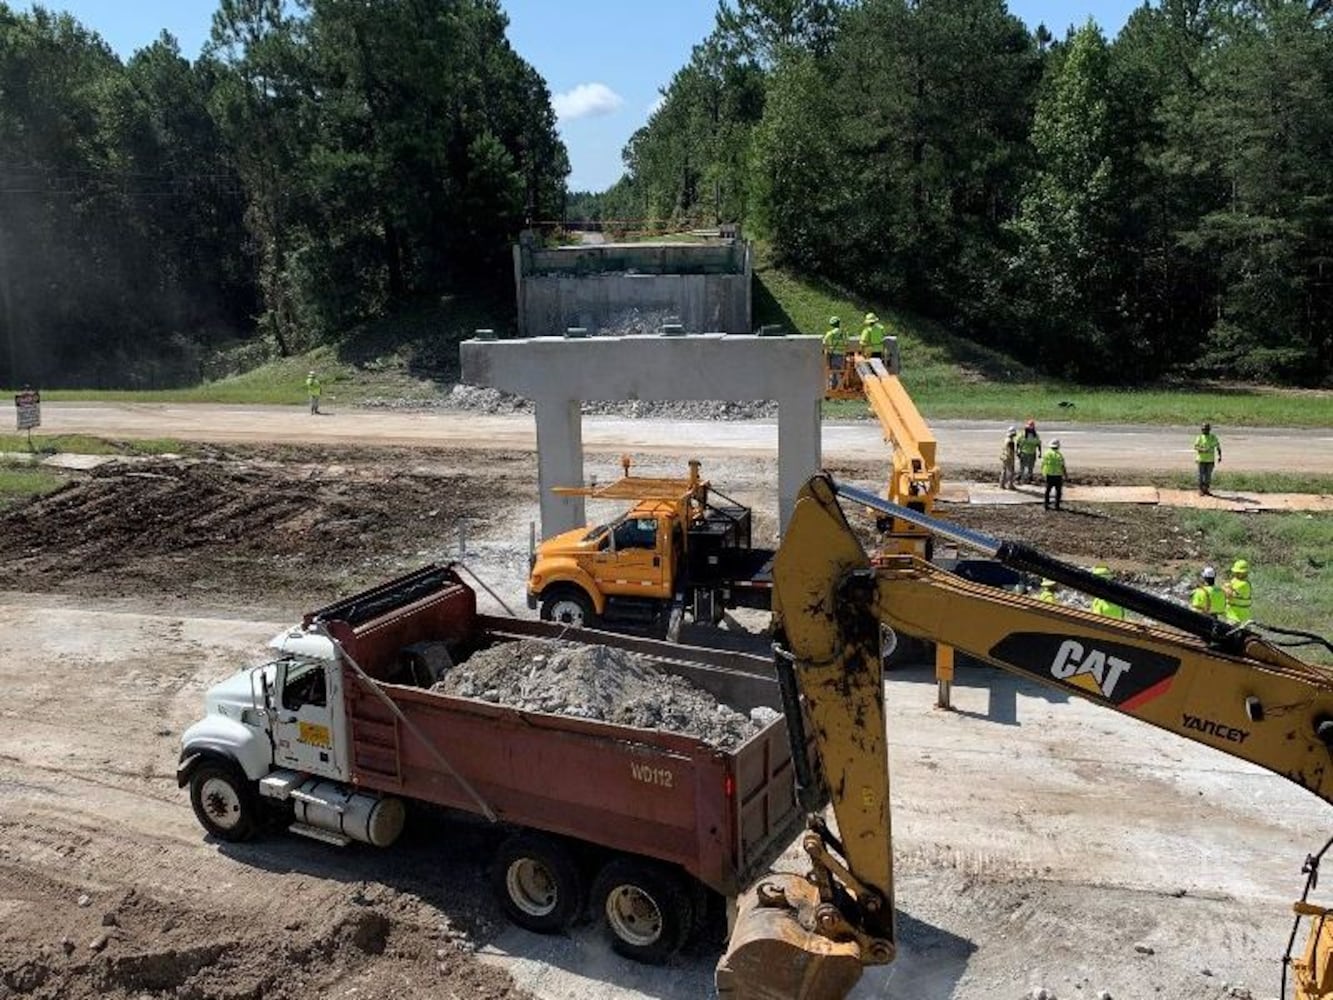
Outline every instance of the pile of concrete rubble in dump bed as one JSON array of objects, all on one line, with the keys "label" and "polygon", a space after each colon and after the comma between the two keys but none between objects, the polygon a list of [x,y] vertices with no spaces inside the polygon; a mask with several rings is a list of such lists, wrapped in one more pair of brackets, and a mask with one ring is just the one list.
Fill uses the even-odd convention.
[{"label": "pile of concrete rubble in dump bed", "polygon": [[491,646],[450,669],[432,689],[455,696],[474,698],[526,710],[597,720],[639,728],[666,730],[698,738],[722,749],[733,750],[779,714],[761,706],[748,716],[722,703],[684,678],[657,669],[648,657],[607,647],[530,639]]}]

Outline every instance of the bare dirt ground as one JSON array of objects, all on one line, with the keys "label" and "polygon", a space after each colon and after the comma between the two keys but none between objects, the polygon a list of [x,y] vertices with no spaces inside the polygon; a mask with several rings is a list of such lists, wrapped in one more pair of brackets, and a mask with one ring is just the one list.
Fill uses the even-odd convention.
[{"label": "bare dirt ground", "polygon": [[[415,814],[404,843],[389,851],[338,849],[280,834],[237,848],[204,837],[173,777],[180,733],[198,714],[205,688],[261,654],[264,641],[302,612],[392,573],[455,555],[460,521],[467,524],[467,563],[520,611],[529,521],[536,513],[534,458],[485,450],[394,450],[342,447],[220,451],[203,461],[110,465],[44,499],[0,513],[0,767],[0,997],[225,998],[318,996],[692,1000],[708,994],[716,951],[699,947],[661,970],[635,966],[610,955],[586,928],[567,938],[540,938],[505,925],[484,884],[493,839],[483,827]],[[1328,834],[1327,808],[1280,779],[1091,706],[1061,701],[989,671],[961,671],[954,715],[935,712],[929,671],[896,671],[888,685],[902,958],[867,976],[856,996],[919,1000],[1016,1000],[1042,987],[1062,997],[1236,998],[1273,996],[1301,859]],[[1025,506],[950,511],[950,516],[1084,560],[1129,551],[1188,561],[1197,555],[1164,511],[1124,506],[1056,518]],[[775,501],[771,461],[731,455],[704,469],[737,500],[757,505],[759,535],[772,537]],[[684,456],[642,455],[643,474],[680,472]],[[838,473],[873,487],[881,471],[872,463],[848,463]],[[619,471],[613,457],[589,461],[603,480]]]}]

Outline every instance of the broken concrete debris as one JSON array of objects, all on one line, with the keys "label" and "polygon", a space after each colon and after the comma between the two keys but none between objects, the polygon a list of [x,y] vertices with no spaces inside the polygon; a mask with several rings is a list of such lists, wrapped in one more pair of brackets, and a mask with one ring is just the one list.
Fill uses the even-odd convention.
[{"label": "broken concrete debris", "polygon": [[740,713],[682,677],[658,670],[647,657],[603,646],[588,646],[542,640],[525,640],[491,646],[451,669],[433,690],[508,705],[520,709],[609,722],[638,728],[659,729],[697,737],[722,749],[734,749],[766,724]]}]

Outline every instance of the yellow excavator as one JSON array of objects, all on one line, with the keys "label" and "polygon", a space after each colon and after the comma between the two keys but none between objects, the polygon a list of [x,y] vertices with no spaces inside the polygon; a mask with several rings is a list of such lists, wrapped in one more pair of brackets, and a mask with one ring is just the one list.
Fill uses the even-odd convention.
[{"label": "yellow excavator", "polygon": [[[1158,597],[1092,574],[1024,545],[947,524],[820,475],[804,485],[774,565],[774,618],[778,676],[792,739],[803,742],[805,717],[809,719],[837,829],[812,812],[801,845],[809,863],[806,874],[766,874],[741,899],[727,951],[719,962],[715,982],[723,1000],[835,1000],[847,996],[866,966],[891,963],[897,949],[881,643],[886,629],[934,639],[999,667],[1259,765],[1333,803],[1333,670],[1300,660],[1282,647],[1329,642],[1308,633],[1234,626]],[[1153,623],[1130,623],[1040,601],[964,579],[912,554],[868,558],[838,503],[839,495],[854,507],[866,507],[987,554],[1018,571],[1046,577],[1135,611]],[[1289,974],[1297,1000],[1333,999],[1333,913],[1307,899],[1330,841],[1306,861],[1306,890],[1297,904],[1281,990],[1286,1000]],[[803,768],[797,783],[811,804],[818,776]],[[1305,945],[1295,949],[1301,921],[1310,922]]]}]

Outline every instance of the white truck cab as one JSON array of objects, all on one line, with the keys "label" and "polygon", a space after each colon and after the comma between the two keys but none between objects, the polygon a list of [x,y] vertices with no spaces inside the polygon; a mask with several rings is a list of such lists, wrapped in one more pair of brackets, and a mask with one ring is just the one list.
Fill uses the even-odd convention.
[{"label": "white truck cab", "polygon": [[277,658],[237,672],[209,689],[205,697],[206,715],[184,731],[177,775],[179,786],[189,785],[196,815],[208,832],[223,840],[244,840],[254,831],[264,805],[290,803],[295,815],[292,831],[341,845],[355,839],[387,846],[401,829],[404,811],[398,800],[363,794],[344,784],[350,778],[343,666],[333,643],[327,636],[297,626],[276,636],[268,645]]}]

